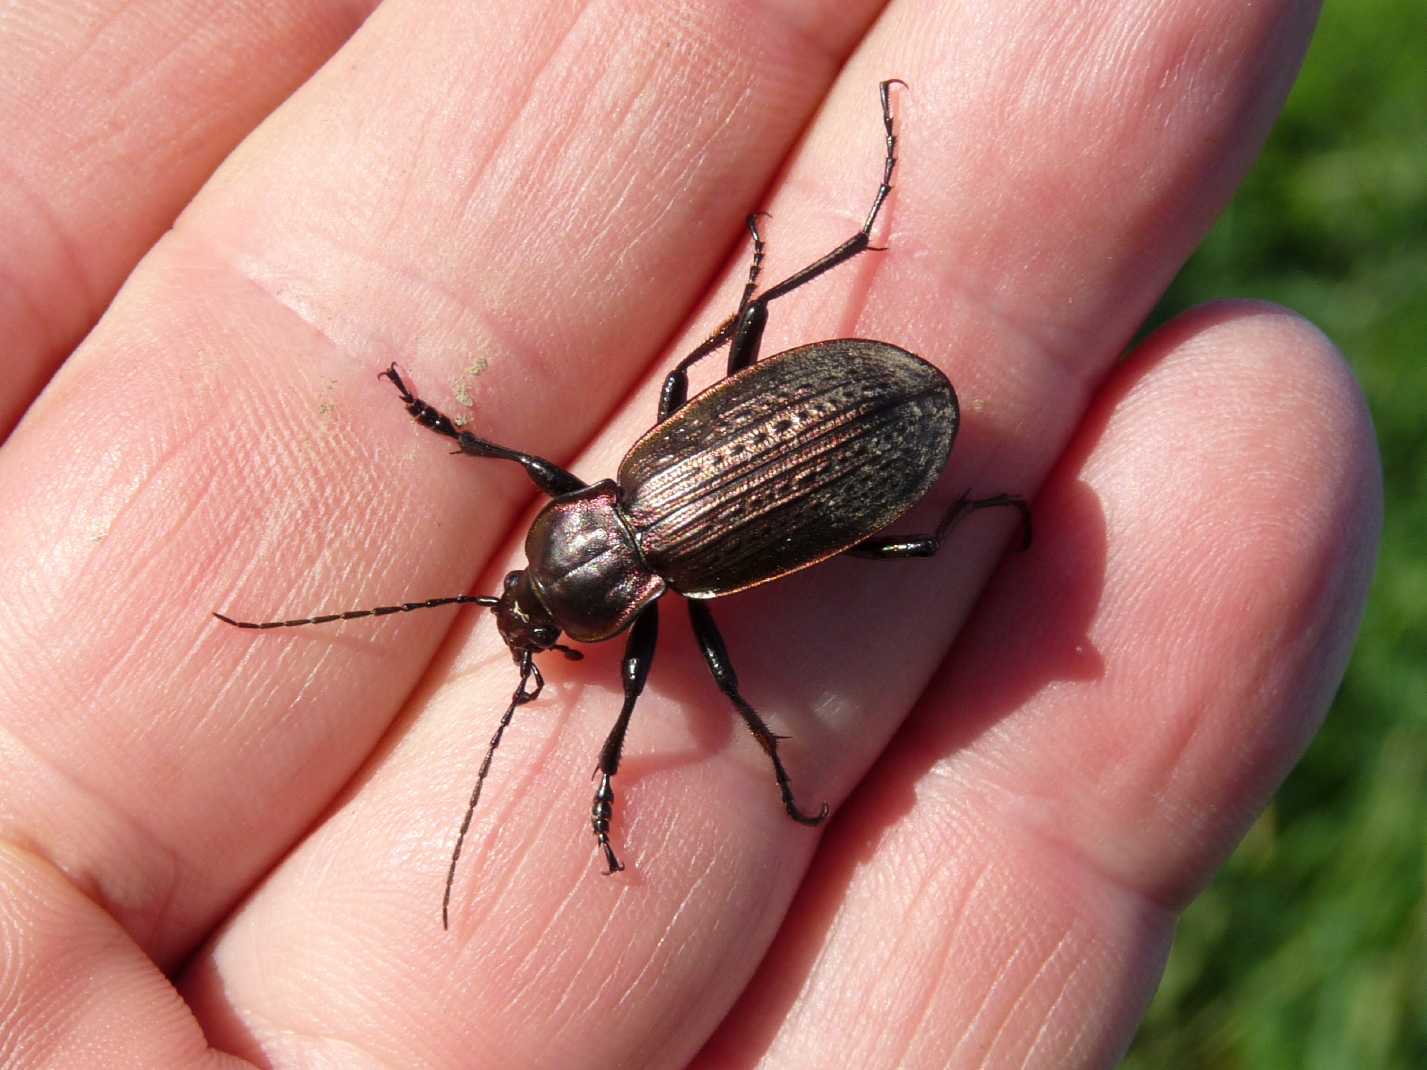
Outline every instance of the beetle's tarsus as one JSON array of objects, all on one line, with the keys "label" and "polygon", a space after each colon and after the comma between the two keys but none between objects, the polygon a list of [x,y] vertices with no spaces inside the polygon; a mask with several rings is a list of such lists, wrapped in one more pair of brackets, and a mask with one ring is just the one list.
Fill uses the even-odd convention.
[{"label": "beetle's tarsus", "polygon": [[596,836],[597,845],[604,854],[607,866],[606,875],[612,875],[623,870],[624,866],[618,859],[612,849],[609,838],[609,832],[615,796],[612,787],[610,774],[606,773],[602,775],[596,791],[591,813],[592,828]]}]

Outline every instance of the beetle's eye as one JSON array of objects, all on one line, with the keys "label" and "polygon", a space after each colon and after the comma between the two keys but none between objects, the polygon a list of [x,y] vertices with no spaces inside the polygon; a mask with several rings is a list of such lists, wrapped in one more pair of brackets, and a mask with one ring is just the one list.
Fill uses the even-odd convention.
[{"label": "beetle's eye", "polygon": [[519,570],[508,572],[503,581],[503,589],[507,594],[512,590],[519,581],[522,574]]},{"label": "beetle's eye", "polygon": [[549,625],[539,625],[531,630],[532,638],[543,647],[553,646],[559,637],[559,629]]}]

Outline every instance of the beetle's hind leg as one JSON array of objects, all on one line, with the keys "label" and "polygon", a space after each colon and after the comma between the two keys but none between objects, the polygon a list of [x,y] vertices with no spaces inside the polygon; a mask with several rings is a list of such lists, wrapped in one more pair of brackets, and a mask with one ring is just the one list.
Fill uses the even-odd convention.
[{"label": "beetle's hind leg", "polygon": [[732,342],[727,371],[732,374],[756,362],[767,315],[767,303],[791,292],[865,251],[878,248],[870,244],[871,232],[882,207],[892,190],[891,182],[897,161],[890,87],[894,84],[906,86],[900,79],[889,79],[879,83],[885,150],[882,177],[862,227],[852,236],[831,251],[754,298],[753,291],[762,256],[762,240],[756,229],[756,217],[750,217],[749,224],[755,240],[753,265],[738,309],[669,373],[661,390],[659,420],[665,419],[685,403],[688,393],[687,371],[695,362]]},{"label": "beetle's hind leg", "polygon": [[378,376],[391,381],[410,415],[421,425],[456,442],[459,452],[472,456],[514,461],[522,466],[529,477],[541,491],[553,497],[585,488],[585,483],[564,469],[543,458],[504,447],[457,428],[450,418],[410,392],[394,363]]},{"label": "beetle's hind leg", "polygon": [[615,797],[610,779],[617,773],[627,730],[635,704],[645,685],[653,660],[658,636],[658,602],[647,606],[636,619],[627,642],[621,672],[624,688],[624,702],[620,715],[602,747],[597,773],[599,777],[591,812],[591,822],[598,846],[604,854],[607,867],[606,876],[624,869],[611,847],[609,835]]},{"label": "beetle's hind leg", "polygon": [[[736,312],[725,324],[727,331],[724,337],[731,338],[731,346],[725,374],[731,375],[756,362],[767,318],[767,305],[763,300],[754,301],[753,297],[761,270],[766,244],[758,228],[758,217],[767,213],[756,213],[747,217],[746,224],[753,241],[753,253],[747,280]],[[660,423],[684,404],[688,395],[687,369],[695,362],[716,349],[716,345],[706,349],[700,347],[667,375],[661,391],[658,418]]]},{"label": "beetle's hind leg", "polygon": [[781,799],[789,816],[803,825],[818,826],[828,816],[829,806],[824,802],[815,816],[806,814],[796,805],[789,777],[778,754],[777,745],[780,738],[770,730],[760,716],[740,694],[736,675],[729,659],[726,647],[709,610],[701,600],[689,599],[688,603],[693,629],[701,650],[719,688],[729,698],[760,745],[770,758]]},{"label": "beetle's hind leg", "polygon": [[1021,550],[1029,549],[1032,533],[1030,508],[1019,495],[1001,494],[982,499],[972,499],[964,493],[947,511],[933,533],[923,534],[880,536],[867,539],[846,551],[849,555],[878,560],[889,560],[932,557],[939,551],[944,541],[956,524],[974,512],[991,508],[1015,508],[1020,514],[1023,534]]}]

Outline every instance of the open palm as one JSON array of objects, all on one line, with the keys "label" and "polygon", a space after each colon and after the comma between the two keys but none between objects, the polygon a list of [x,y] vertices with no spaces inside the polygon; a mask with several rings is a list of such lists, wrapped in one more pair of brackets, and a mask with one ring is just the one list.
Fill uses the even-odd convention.
[{"label": "open palm", "polygon": [[[22,418],[0,450],[0,894],[0,945],[6,948],[0,1051],[17,1065],[567,1067],[1106,1066],[1123,1050],[1152,991],[1178,911],[1207,879],[1306,743],[1340,677],[1371,570],[1380,506],[1375,448],[1358,390],[1328,341],[1292,314],[1262,305],[1224,304],[1190,313],[1115,360],[1251,160],[1290,84],[1313,23],[1314,4],[938,4],[928,0],[777,5],[471,5],[389,0],[344,44],[353,12],[292,0],[213,28],[193,4],[153,2],[166,17],[47,28],[44,53],[0,31],[16,60],[0,111],[8,172],[0,327],[15,351],[0,410]],[[590,772],[621,703],[618,641],[543,660],[545,694],[515,711],[467,839],[444,933],[439,909],[450,849],[480,756],[516,681],[510,658],[485,611],[449,609],[259,635],[224,629],[207,611],[267,619],[462,593],[495,593],[520,552],[533,494],[515,466],[461,457],[411,421],[377,372],[397,360],[416,391],[486,438],[551,458],[590,482],[607,476],[654,417],[662,373],[736,306],[747,267],[744,215],[767,209],[765,279],[785,277],[857,230],[881,170],[877,81],[895,75],[901,163],[871,251],[773,305],[763,353],[840,335],[887,339],[939,365],[957,387],[964,423],[945,476],[905,526],[925,529],[961,491],[1034,496],[1036,546],[1001,562],[1015,519],[999,510],[966,523],[936,559],[875,564],[846,558],[714,604],[745,694],[776,732],[801,802],[835,807],[820,832],[788,821],[761,752],[709,680],[676,597],[666,600],[660,646],[624,752],[612,838],[628,870],[605,878],[589,830]]]}]

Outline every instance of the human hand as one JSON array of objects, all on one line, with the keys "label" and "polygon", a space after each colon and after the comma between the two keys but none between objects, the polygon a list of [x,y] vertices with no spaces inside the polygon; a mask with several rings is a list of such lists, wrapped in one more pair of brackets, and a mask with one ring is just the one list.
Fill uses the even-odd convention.
[{"label": "human hand", "polygon": [[[1123,1050],[1153,989],[1177,912],[1207,879],[1308,740],[1340,676],[1366,588],[1380,507],[1374,447],[1362,400],[1331,344],[1291,314],[1260,306],[1216,305],[1161,328],[1123,365],[1115,359],[1250,161],[1296,70],[1313,18],[1301,5],[888,5],[816,4],[733,14],[717,5],[668,11],[390,3],[238,148],[133,275],[0,452],[0,559],[6,563],[0,682],[6,1053],[18,1065],[185,1065],[237,1056],[266,1065],[777,1067],[1109,1064]],[[881,166],[876,81],[906,79],[896,104],[901,165],[871,252],[774,306],[763,352],[844,334],[887,339],[939,364],[959,390],[964,424],[945,477],[908,528],[963,490],[1035,493],[1036,546],[997,565],[1013,520],[976,518],[931,562],[839,561],[715,605],[748,698],[780,733],[799,798],[836,806],[821,834],[786,819],[760,752],[707,678],[678,607],[669,604],[652,676],[630,732],[613,835],[629,870],[604,879],[588,828],[589,772],[619,706],[618,641],[543,664],[550,685],[505,734],[457,874],[449,934],[438,912],[450,844],[485,742],[516,681],[487,614],[449,610],[260,636],[223,630],[208,609],[265,618],[496,588],[519,554],[531,493],[518,471],[459,457],[409,420],[374,374],[398,358],[430,401],[471,404],[467,427],[602,479],[652,420],[661,373],[733,307],[747,267],[742,216],[767,207],[765,280],[801,267],[856,229]],[[33,234],[26,276],[55,301],[68,263],[104,264],[115,287],[139,220],[169,215],[183,184],[116,164],[108,193],[124,220]],[[238,112],[297,79],[324,37],[296,56],[238,25],[253,79],[179,55],[172,72]],[[40,191],[62,190],[76,158],[48,152]],[[207,132],[188,160],[222,157],[237,120]],[[107,144],[137,159],[155,133],[141,123]],[[140,115],[161,114],[173,87],[139,82]],[[128,46],[130,68],[158,62],[141,32]]]}]

